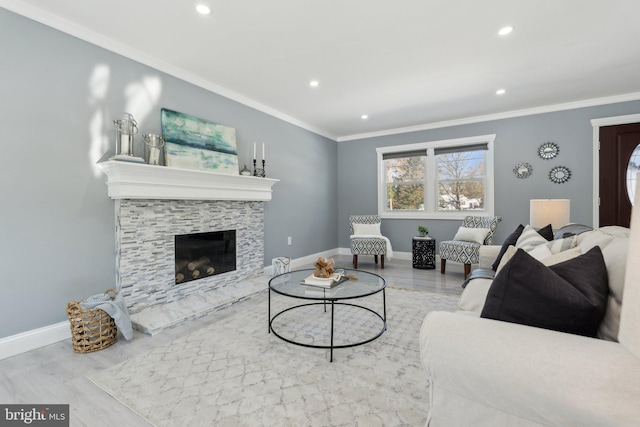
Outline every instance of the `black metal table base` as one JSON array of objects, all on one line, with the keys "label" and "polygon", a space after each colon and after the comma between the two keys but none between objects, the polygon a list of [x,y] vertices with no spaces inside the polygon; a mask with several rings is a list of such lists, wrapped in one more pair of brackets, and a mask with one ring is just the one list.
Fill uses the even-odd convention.
[{"label": "black metal table base", "polygon": [[[382,315],[370,308],[354,304],[339,302],[328,299],[321,302],[317,302],[297,305],[287,308],[277,313],[271,318],[271,290],[269,290],[268,305],[268,327],[269,333],[273,332],[274,335],[286,342],[304,347],[326,349],[330,349],[330,362],[333,362],[333,350],[340,348],[349,348],[365,344],[375,340],[383,334],[387,329],[386,316],[386,296],[384,288],[382,291],[383,299],[383,313]],[[331,318],[330,344],[326,345],[306,344],[289,339],[277,333],[273,327],[273,323],[276,318],[281,315],[292,310],[304,307],[319,305],[323,305],[326,313],[326,303],[330,304]],[[382,329],[372,337],[355,343],[336,345],[334,343],[334,314],[336,305],[350,306],[362,309],[370,312],[377,316],[382,322]]]}]

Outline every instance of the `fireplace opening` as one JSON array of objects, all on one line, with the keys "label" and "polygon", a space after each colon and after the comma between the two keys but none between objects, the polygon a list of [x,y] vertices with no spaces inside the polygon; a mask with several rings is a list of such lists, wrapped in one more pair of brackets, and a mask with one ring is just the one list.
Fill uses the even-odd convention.
[{"label": "fireplace opening", "polygon": [[175,284],[182,283],[236,270],[236,230],[231,230],[180,235],[175,235]]}]

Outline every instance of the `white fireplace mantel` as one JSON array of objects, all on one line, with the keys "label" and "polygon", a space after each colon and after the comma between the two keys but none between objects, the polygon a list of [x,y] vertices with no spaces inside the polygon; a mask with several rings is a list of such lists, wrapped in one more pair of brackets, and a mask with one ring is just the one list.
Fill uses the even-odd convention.
[{"label": "white fireplace mantel", "polygon": [[177,168],[113,160],[109,160],[97,164],[107,176],[108,196],[113,199],[160,199],[183,200],[230,200],[253,201],[269,201],[272,197],[272,186],[280,180],[248,176],[223,174],[206,171]]}]

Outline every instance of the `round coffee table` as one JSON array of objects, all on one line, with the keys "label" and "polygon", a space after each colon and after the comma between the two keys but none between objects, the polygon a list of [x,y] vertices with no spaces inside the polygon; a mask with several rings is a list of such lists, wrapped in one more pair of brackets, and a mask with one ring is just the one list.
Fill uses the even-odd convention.
[{"label": "round coffee table", "polygon": [[[359,270],[344,269],[345,276],[354,275],[358,280],[349,279],[344,282],[329,288],[301,284],[305,279],[313,273],[313,269],[308,269],[288,272],[274,277],[269,282],[268,309],[268,331],[284,341],[301,346],[315,348],[330,349],[330,363],[333,358],[333,349],[338,348],[345,348],[363,345],[376,339],[384,333],[387,327],[386,320],[386,297],[385,293],[386,283],[385,279],[375,274]],[[330,329],[330,345],[305,343],[284,336],[276,331],[273,324],[274,320],[285,313],[311,306],[322,306],[323,310],[327,312],[327,305],[330,305],[331,324]],[[361,339],[356,342],[334,345],[334,323],[336,306],[347,306],[366,311],[371,313],[381,321],[381,328],[373,331],[371,336],[365,339]],[[271,292],[292,298],[310,301],[306,303],[291,306],[271,316]],[[344,301],[367,297],[382,292],[382,314],[368,307]]]}]

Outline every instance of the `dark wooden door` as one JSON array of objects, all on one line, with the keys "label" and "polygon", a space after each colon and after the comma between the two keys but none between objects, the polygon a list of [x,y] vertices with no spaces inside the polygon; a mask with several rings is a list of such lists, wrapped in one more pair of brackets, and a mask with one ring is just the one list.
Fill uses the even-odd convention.
[{"label": "dark wooden door", "polygon": [[640,123],[600,127],[599,173],[599,195],[600,199],[599,216],[599,226],[616,225],[630,227],[631,204],[627,191],[627,168],[632,152],[640,143]]}]

